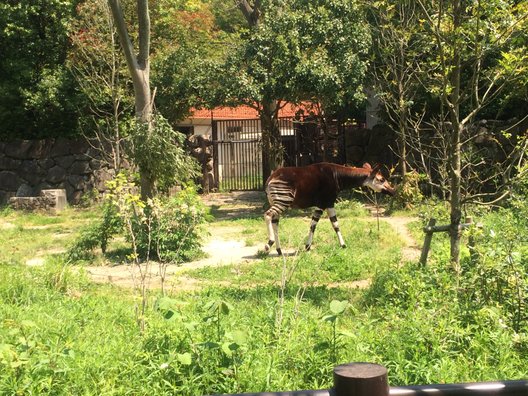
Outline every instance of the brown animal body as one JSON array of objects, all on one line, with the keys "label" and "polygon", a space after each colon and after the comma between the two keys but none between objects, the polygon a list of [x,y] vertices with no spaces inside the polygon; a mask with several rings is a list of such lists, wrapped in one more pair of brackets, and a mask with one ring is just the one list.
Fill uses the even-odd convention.
[{"label": "brown animal body", "polygon": [[316,207],[313,217],[305,249],[310,249],[315,229],[323,211],[326,210],[341,246],[346,247],[338,225],[334,207],[339,191],[364,186],[369,187],[375,191],[393,195],[395,190],[384,178],[379,171],[379,165],[373,168],[367,163],[362,168],[350,167],[329,163],[319,163],[301,167],[289,167],[279,168],[271,174],[266,183],[266,191],[271,208],[264,214],[268,230],[268,242],[265,246],[265,250],[269,251],[272,245],[276,243],[277,252],[282,255],[278,234],[278,225],[280,214],[290,207],[303,208]]}]

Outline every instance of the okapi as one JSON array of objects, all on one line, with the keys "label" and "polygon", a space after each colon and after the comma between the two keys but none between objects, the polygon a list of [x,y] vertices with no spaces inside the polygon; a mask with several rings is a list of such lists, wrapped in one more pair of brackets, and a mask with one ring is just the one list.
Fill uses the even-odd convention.
[{"label": "okapi", "polygon": [[344,166],[325,162],[301,167],[285,167],[275,170],[266,181],[266,193],[271,207],[266,211],[264,216],[268,232],[268,243],[264,246],[267,253],[275,242],[278,255],[282,255],[278,234],[279,217],[288,208],[298,208],[303,209],[316,206],[311,222],[310,229],[305,248],[309,250],[312,244],[313,236],[318,222],[325,209],[342,248],[346,246],[339,228],[334,206],[339,192],[343,190],[366,186],[377,192],[393,195],[395,190],[379,171],[380,165],[376,165],[373,169],[367,162],[361,168]]}]

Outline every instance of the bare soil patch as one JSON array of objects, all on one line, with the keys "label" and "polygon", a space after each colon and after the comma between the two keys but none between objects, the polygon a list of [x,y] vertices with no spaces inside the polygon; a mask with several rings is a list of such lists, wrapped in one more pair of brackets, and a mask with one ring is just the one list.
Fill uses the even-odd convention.
[{"label": "bare soil patch", "polygon": [[414,238],[410,232],[408,228],[408,224],[417,220],[417,219],[412,217],[394,216],[389,217],[383,217],[382,220],[390,224],[396,231],[405,244],[402,250],[402,264],[406,262],[412,261],[416,261],[419,259],[421,252],[418,242]]},{"label": "bare soil patch", "polygon": [[[215,226],[203,247],[205,257],[195,261],[178,265],[169,265],[165,267],[165,280],[167,287],[179,290],[194,290],[199,289],[203,286],[203,282],[186,275],[188,270],[210,267],[226,266],[235,264],[242,265],[249,264],[258,259],[259,246],[247,246],[244,240],[237,237],[243,232],[243,227],[223,226]],[[261,215],[264,211],[265,196],[263,192],[240,192],[236,193],[216,193],[202,196],[203,202],[211,208],[216,219],[225,219]],[[130,265],[115,265],[113,266],[87,266],[83,267],[92,280],[99,283],[109,283],[124,287],[133,287],[139,285],[140,269]],[[408,261],[416,261],[421,253],[417,242],[408,230],[408,224],[417,219],[410,217],[390,217],[380,216],[380,220],[389,223],[401,237],[404,243],[402,258],[402,264]],[[160,287],[162,279],[162,269],[158,263],[152,263],[148,269],[142,268],[146,275],[147,284],[151,287]],[[370,279],[351,282],[339,282],[326,286],[331,287],[365,288],[369,286]],[[54,251],[39,251],[34,258],[29,260],[25,263],[31,266],[42,265],[47,254],[63,253],[55,249]],[[11,223],[3,223],[1,228],[9,228]],[[58,233],[57,238],[64,236]],[[295,254],[288,251],[288,255]]]}]

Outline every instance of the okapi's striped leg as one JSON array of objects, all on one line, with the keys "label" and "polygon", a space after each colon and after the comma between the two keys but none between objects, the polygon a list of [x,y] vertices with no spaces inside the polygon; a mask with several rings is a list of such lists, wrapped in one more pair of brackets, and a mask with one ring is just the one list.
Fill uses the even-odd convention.
[{"label": "okapi's striped leg", "polygon": [[269,252],[270,248],[274,244],[275,240],[274,230],[272,224],[272,219],[273,215],[269,210],[265,213],[264,217],[268,233],[268,241],[264,247],[265,252]]},{"label": "okapi's striped leg", "polygon": [[278,255],[282,256],[282,252],[279,238],[278,231],[279,219],[278,217],[272,219],[272,226],[274,234],[276,245],[276,250],[278,254]]},{"label": "okapi's striped leg", "polygon": [[272,212],[272,208],[265,213],[264,219],[265,218],[266,223],[268,231],[268,241],[264,248],[265,251],[268,252],[273,244],[276,243],[276,249],[278,254],[282,255],[279,237],[278,235],[279,215]]},{"label": "okapi's striped leg", "polygon": [[305,248],[307,251],[310,250],[312,243],[315,230],[319,220],[320,220],[321,216],[322,216],[323,210],[318,208],[314,212],[311,220],[310,229],[306,244],[305,243]]},{"label": "okapi's striped leg", "polygon": [[294,199],[295,194],[294,191],[288,183],[284,181],[276,179],[273,179],[268,182],[266,189],[268,200],[271,206],[265,214],[265,219],[268,231],[268,242],[265,246],[265,251],[269,251],[274,242],[276,244],[276,249],[279,255],[282,255],[278,233],[279,218],[283,211],[290,207]]},{"label": "okapi's striped leg", "polygon": [[346,247],[344,240],[340,231],[337,219],[335,208],[332,207],[327,209],[327,213],[330,220],[333,228],[336,233],[341,247],[344,248]]}]

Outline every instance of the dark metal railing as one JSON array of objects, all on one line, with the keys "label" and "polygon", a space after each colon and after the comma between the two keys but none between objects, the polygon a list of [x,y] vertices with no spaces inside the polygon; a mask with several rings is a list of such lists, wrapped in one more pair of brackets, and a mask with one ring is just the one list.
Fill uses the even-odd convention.
[{"label": "dark metal railing", "polygon": [[247,393],[222,396],[426,396],[528,396],[528,380],[509,380],[494,382],[425,385],[393,387],[388,387],[386,367],[368,363],[352,363],[334,367],[334,387],[326,390],[304,390],[277,392]]}]

